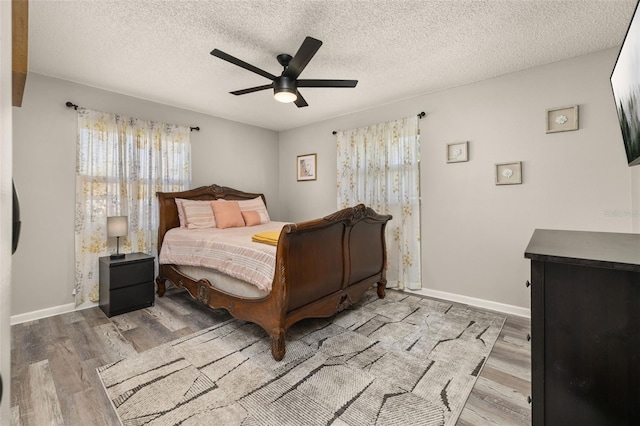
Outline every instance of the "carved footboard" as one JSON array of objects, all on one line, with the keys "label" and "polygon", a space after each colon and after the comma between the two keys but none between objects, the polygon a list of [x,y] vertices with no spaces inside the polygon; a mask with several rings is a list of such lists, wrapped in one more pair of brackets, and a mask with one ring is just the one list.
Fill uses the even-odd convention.
[{"label": "carved footboard", "polygon": [[386,283],[386,250],[384,234],[386,223],[392,217],[380,215],[362,204],[352,208],[345,209],[320,219],[285,226],[280,237],[277,254],[277,267],[274,285],[281,285],[280,280],[292,288],[286,296],[287,316],[287,327],[303,318],[317,316],[330,316],[356,302],[372,284],[379,283],[380,297],[384,297],[384,287]]},{"label": "carved footboard", "polygon": [[[384,298],[386,279],[386,265],[385,226],[392,216],[380,215],[363,204],[336,212],[321,219],[286,225],[281,232],[276,252],[276,268],[271,292],[263,298],[244,298],[226,293],[214,287],[206,280],[195,280],[183,274],[174,265],[160,265],[157,281],[159,297],[163,295],[166,281],[172,282],[175,286],[186,289],[192,297],[212,308],[224,308],[234,317],[259,324],[270,336],[272,341],[272,356],[277,360],[284,358],[286,330],[293,324],[305,318],[316,317],[329,317],[358,301],[372,285],[378,284],[378,297]],[[158,193],[161,203],[161,228],[159,232],[159,244],[168,229],[179,225],[173,217],[163,219],[163,214],[177,215],[174,198],[188,198],[197,193],[197,199],[251,199],[262,194],[251,194],[214,185],[180,193]],[[170,224],[168,228],[162,229],[163,224]]]}]

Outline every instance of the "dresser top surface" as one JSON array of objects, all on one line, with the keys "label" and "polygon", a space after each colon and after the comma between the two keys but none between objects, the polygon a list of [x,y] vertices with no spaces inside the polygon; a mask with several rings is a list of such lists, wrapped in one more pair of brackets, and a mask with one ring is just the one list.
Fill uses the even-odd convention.
[{"label": "dresser top surface", "polygon": [[580,264],[589,266],[602,267],[635,271],[640,271],[640,234],[576,231],[536,229],[533,234],[525,252],[525,257],[534,260]]}]

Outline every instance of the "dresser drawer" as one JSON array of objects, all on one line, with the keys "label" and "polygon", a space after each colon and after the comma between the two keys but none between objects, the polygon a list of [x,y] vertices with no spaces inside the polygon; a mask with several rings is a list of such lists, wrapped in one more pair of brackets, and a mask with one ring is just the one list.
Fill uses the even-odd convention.
[{"label": "dresser drawer", "polygon": [[152,306],[154,302],[154,282],[148,282],[123,288],[116,289],[110,291],[109,304],[106,308],[108,312],[108,316],[112,316],[142,308]]},{"label": "dresser drawer", "polygon": [[112,290],[118,288],[130,286],[153,280],[154,270],[154,266],[153,259],[149,261],[141,261],[119,265],[111,265],[109,273]]}]

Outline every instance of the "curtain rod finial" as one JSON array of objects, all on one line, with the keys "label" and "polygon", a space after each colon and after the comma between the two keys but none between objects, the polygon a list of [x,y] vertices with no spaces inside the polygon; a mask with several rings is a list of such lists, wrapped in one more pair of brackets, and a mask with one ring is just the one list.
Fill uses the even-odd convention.
[{"label": "curtain rod finial", "polygon": [[72,107],[76,110],[78,109],[78,105],[71,103],[73,102],[67,101],[65,104],[66,106],[70,108]]},{"label": "curtain rod finial", "polygon": [[423,118],[423,117],[427,114],[423,111],[419,113],[418,116],[419,119]]},{"label": "curtain rod finial", "polygon": [[200,127],[199,126],[197,127],[190,127],[190,130],[192,131],[196,130],[194,131],[200,131]]}]

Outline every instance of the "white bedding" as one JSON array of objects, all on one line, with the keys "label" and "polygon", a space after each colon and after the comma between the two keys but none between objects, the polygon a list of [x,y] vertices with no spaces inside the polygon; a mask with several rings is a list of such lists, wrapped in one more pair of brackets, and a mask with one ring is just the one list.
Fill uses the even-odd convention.
[{"label": "white bedding", "polygon": [[281,230],[286,222],[267,222],[269,223],[248,227],[241,227],[221,229],[217,228],[196,229],[174,228],[170,230],[165,234],[159,258],[159,264],[185,265],[211,268],[252,284],[262,291],[270,292],[275,270],[276,246],[253,242],[251,238],[254,234],[269,231]]}]

